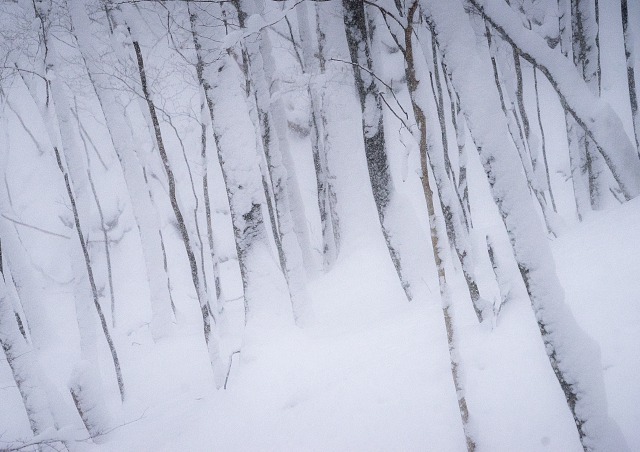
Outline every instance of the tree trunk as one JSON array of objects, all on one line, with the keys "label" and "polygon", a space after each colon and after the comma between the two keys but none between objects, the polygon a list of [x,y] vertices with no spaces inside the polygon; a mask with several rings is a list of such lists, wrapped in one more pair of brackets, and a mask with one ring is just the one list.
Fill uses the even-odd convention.
[{"label": "tree trunk", "polygon": [[[528,185],[538,203],[548,232],[557,237],[555,216],[548,209],[546,201],[539,185],[534,166],[535,159],[531,158],[530,133],[530,128],[524,105],[522,90],[522,75],[519,69],[519,56],[514,53],[514,64],[517,60],[515,73],[517,81],[516,96],[518,100],[520,117],[516,111],[513,101],[508,99],[504,92],[498,69],[497,55],[493,42],[493,37],[490,28],[485,23],[485,33],[492,65],[494,82],[499,95],[501,108],[506,119],[509,132],[513,142],[518,152]],[[510,102],[511,108],[507,109],[507,102]]]},{"label": "tree trunk", "polygon": [[[321,74],[324,64],[322,40],[322,34],[318,35],[318,44],[317,48],[312,45],[312,35],[309,20],[307,3],[303,2],[296,7],[298,26],[302,51],[303,71],[309,78],[307,88],[310,104],[311,131],[310,136],[315,170],[318,195],[318,205],[321,223],[322,239],[323,268],[326,270],[331,267],[337,258],[339,250],[340,238],[339,221],[336,209],[335,191],[327,161],[327,153],[330,147],[328,136],[326,136],[324,124],[327,120],[322,107],[322,95],[321,88],[316,80]],[[317,22],[322,21],[318,10]],[[315,4],[314,7],[320,9],[320,5]],[[318,30],[323,29],[318,23]]]},{"label": "tree trunk", "polygon": [[[452,4],[446,0],[432,0],[422,2],[435,31],[438,43],[460,101],[490,184],[492,193],[508,233],[515,257],[526,286],[550,363],[559,383],[575,422],[583,447],[588,450],[608,449],[617,445],[624,451],[624,440],[614,423],[608,418],[602,370],[597,345],[582,331],[564,302],[563,292],[555,272],[553,258],[546,239],[539,226],[531,217],[533,207],[525,180],[517,176],[519,163],[510,140],[506,122],[499,119],[500,102],[496,91],[491,88],[493,84],[489,56],[475,43],[475,36],[461,3]],[[480,101],[476,95],[479,89],[484,93]]]},{"label": "tree trunk", "polygon": [[166,282],[169,274],[156,264],[162,260],[162,246],[160,242],[158,214],[150,196],[150,189],[146,183],[142,165],[136,156],[137,141],[125,116],[120,108],[114,91],[104,88],[110,85],[109,78],[96,63],[99,57],[96,53],[97,47],[90,32],[90,22],[82,4],[78,2],[71,2],[68,4],[79,49],[82,55],[88,75],[101,107],[113,146],[120,162],[130,198],[141,242],[149,286],[152,312],[151,330],[153,337],[157,340],[167,335],[172,322],[171,309],[171,295]]},{"label": "tree trunk", "polygon": [[192,281],[200,307],[203,324],[203,332],[215,380],[218,387],[224,376],[223,366],[221,360],[217,338],[211,327],[212,317],[208,295],[204,289],[203,281],[204,269],[199,268],[194,250],[196,246],[189,232],[177,190],[176,181],[165,145],[161,128],[154,101],[148,83],[144,59],[135,26],[131,21],[127,22],[120,10],[120,6],[110,2],[108,11],[110,20],[118,27],[126,29],[127,35],[132,41],[139,76],[142,90],[142,95],[147,107],[154,140],[157,147],[168,185],[168,196],[190,267]]},{"label": "tree trunk", "polygon": [[621,13],[623,32],[625,53],[627,69],[627,74],[630,103],[632,115],[634,134],[636,147],[640,156],[640,114],[638,106],[638,102],[635,75],[635,51],[633,43],[633,35],[629,27],[627,0],[621,0]]},{"label": "tree trunk", "polygon": [[360,101],[362,112],[362,123],[365,152],[373,194],[383,235],[393,263],[408,300],[412,299],[410,284],[404,274],[402,268],[401,259],[385,219],[389,205],[394,194],[394,189],[388,164],[388,158],[386,154],[382,106],[375,80],[372,73],[373,69],[364,4],[362,0],[343,0],[345,30],[352,64],[356,88]]},{"label": "tree trunk", "polygon": [[[272,298],[271,281],[265,281],[264,274],[272,275],[282,275],[270,258],[268,236],[262,206],[266,202],[259,165],[258,144],[247,104],[246,91],[238,83],[242,78],[231,52],[222,51],[211,44],[211,38],[221,39],[225,36],[203,34],[211,29],[205,19],[217,14],[213,9],[205,11],[201,18],[190,4],[192,36],[198,62],[202,68],[201,84],[211,119],[213,135],[228,196],[244,292],[245,320],[247,324],[265,322],[268,317],[276,321],[284,320],[292,315],[290,306],[287,314],[278,299]],[[204,65],[205,55],[208,60],[212,54],[217,56],[213,64]],[[227,114],[230,110],[237,112],[232,118]]]},{"label": "tree trunk", "polygon": [[[597,0],[571,0],[571,18],[573,57],[574,62],[589,88],[594,95],[600,96],[601,86],[601,76],[599,38],[599,26]],[[587,132],[577,127],[576,132],[581,151],[585,158],[585,162],[591,206],[595,211],[602,208],[603,196],[609,192],[604,183],[604,165],[591,138],[587,136]]]},{"label": "tree trunk", "polygon": [[[451,295],[447,280],[444,261],[446,236],[438,226],[433,198],[433,193],[430,184],[427,160],[430,162],[435,178],[440,180],[441,192],[448,196],[448,201],[441,201],[445,218],[449,222],[453,221],[451,209],[452,194],[445,190],[445,182],[449,182],[446,176],[445,166],[443,160],[439,165],[435,165],[433,161],[435,153],[429,143],[427,132],[427,122],[425,112],[425,98],[420,99],[420,92],[424,96],[425,87],[419,88],[421,82],[417,77],[413,49],[413,19],[420,3],[415,0],[408,10],[404,40],[405,46],[405,63],[407,83],[419,135],[417,137],[419,144],[420,154],[422,187],[427,207],[433,253],[438,274],[439,288],[447,336],[452,376],[457,396],[461,418],[466,440],[467,450],[471,452],[475,450],[476,445],[469,428],[469,414],[463,385],[459,370],[458,354],[456,350],[456,337],[452,315],[451,302]],[[474,308],[481,321],[482,314],[474,302]],[[463,255],[461,261],[464,272],[465,264]],[[471,294],[472,300],[477,292],[477,285],[475,292]],[[454,245],[457,237],[453,237]]]},{"label": "tree trunk", "polygon": [[635,148],[624,131],[620,118],[610,106],[592,93],[572,63],[549,48],[544,40],[534,32],[524,28],[515,12],[507,5],[495,0],[468,0],[506,41],[516,48],[521,57],[537,67],[547,78],[558,95],[563,106],[586,132],[588,137],[592,139],[620,187],[624,196],[628,200],[640,194],[640,162]]},{"label": "tree trunk", "polygon": [[34,351],[21,335],[12,307],[11,294],[5,284],[5,280],[11,277],[9,269],[3,268],[0,274],[0,343],[12,373],[13,378],[20,393],[32,432],[36,436],[56,427],[49,405],[46,393],[40,382],[40,371]]},{"label": "tree trunk", "polygon": [[[279,241],[282,270],[288,285],[295,320],[298,326],[310,322],[310,302],[307,294],[304,269],[311,267],[310,246],[304,212],[291,157],[289,153],[285,110],[281,100],[271,101],[272,97],[271,89],[277,89],[277,82],[274,78],[275,69],[270,40],[266,27],[260,32],[258,40],[246,39],[246,46],[249,58],[249,73],[255,93],[256,105],[263,145],[274,196],[275,211],[277,218]],[[243,12],[258,14],[262,12],[263,4],[258,0],[247,0],[255,5],[248,4]]]}]

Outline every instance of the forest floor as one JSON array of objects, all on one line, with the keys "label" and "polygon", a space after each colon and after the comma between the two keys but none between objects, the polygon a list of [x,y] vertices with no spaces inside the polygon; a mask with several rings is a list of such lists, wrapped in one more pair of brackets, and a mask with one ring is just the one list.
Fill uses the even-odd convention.
[{"label": "forest floor", "polygon": [[[313,281],[310,288],[314,303],[316,324],[305,330],[282,331],[235,356],[226,391],[209,391],[207,381],[193,383],[184,378],[206,362],[194,362],[184,350],[200,346],[196,337],[179,337],[160,346],[159,354],[175,360],[171,375],[158,375],[158,383],[167,386],[161,397],[152,402],[129,403],[125,408],[127,423],[104,436],[100,450],[283,451],[465,450],[452,379],[441,307],[436,301],[407,303],[394,285],[394,275],[384,263],[385,249],[365,246],[340,260],[332,271]],[[566,299],[580,325],[600,344],[610,415],[618,422],[632,450],[640,447],[640,386],[636,380],[640,370],[640,252],[640,198],[618,208],[595,214],[553,242],[558,273],[566,292]],[[481,450],[504,451],[520,450],[580,451],[580,445],[561,393],[551,371],[527,301],[523,299],[506,304],[495,325],[461,325],[459,343],[463,375],[473,428]]]}]

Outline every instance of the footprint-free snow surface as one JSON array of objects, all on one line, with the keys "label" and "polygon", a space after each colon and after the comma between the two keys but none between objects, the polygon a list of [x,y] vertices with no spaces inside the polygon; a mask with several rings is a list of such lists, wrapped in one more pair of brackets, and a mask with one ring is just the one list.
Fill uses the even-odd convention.
[{"label": "footprint-free snow surface", "polygon": [[[101,450],[268,451],[432,451],[466,450],[450,370],[443,314],[435,293],[431,300],[407,303],[399,290],[382,248],[361,246],[310,285],[316,320],[312,328],[287,330],[268,336],[234,356],[226,390],[214,391],[209,380],[193,381],[192,374],[206,375],[206,361],[198,337],[178,336],[155,345],[144,367],[156,365],[158,369],[172,370],[137,383],[154,388],[155,396],[127,403],[122,424],[104,437]],[[640,386],[636,380],[640,370],[640,254],[636,251],[640,238],[640,198],[613,210],[595,214],[552,243],[558,272],[566,292],[566,298],[578,322],[600,344],[610,415],[619,424],[631,449],[640,447]],[[461,365],[474,434],[485,451],[581,451],[572,418],[550,367],[527,300],[521,297],[504,306],[496,325],[461,325],[460,350]],[[167,388],[157,395],[157,385]]]}]

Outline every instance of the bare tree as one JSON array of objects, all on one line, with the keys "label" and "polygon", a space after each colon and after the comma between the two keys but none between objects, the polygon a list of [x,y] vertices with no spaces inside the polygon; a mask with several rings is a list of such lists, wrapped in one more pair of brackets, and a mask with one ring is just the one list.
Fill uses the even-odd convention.
[{"label": "bare tree", "polygon": [[202,317],[204,338],[207,346],[216,384],[219,384],[223,372],[219,348],[216,335],[212,333],[212,314],[203,282],[204,268],[199,268],[195,253],[196,245],[187,225],[183,212],[174,173],[165,144],[161,127],[151,88],[148,83],[144,56],[137,36],[134,21],[127,21],[119,5],[108,2],[107,13],[110,20],[115,26],[126,29],[134,50],[143,98],[148,109],[148,116],[168,185],[168,193],[171,206],[190,267],[192,281],[200,307]]},{"label": "bare tree", "polygon": [[[624,448],[624,441],[616,427],[607,416],[602,370],[594,358],[598,356],[597,347],[580,328],[565,304],[562,289],[555,273],[551,252],[544,236],[536,222],[529,218],[533,210],[526,182],[523,178],[513,177],[519,164],[510,141],[506,121],[495,121],[496,116],[489,112],[501,111],[497,92],[490,89],[493,84],[488,56],[475,54],[477,47],[473,31],[461,3],[453,7],[443,0],[422,3],[432,24],[443,58],[451,75],[454,88],[459,95],[465,116],[491,186],[491,190],[510,238],[514,255],[527,289],[549,360],[573,416],[583,447],[588,450],[594,450],[605,445],[618,444]],[[484,9],[483,13],[493,23],[495,11]],[[477,102],[476,91],[480,87],[484,94],[482,102]],[[582,354],[585,347],[590,350],[588,359]],[[571,344],[580,344],[578,350]]]}]

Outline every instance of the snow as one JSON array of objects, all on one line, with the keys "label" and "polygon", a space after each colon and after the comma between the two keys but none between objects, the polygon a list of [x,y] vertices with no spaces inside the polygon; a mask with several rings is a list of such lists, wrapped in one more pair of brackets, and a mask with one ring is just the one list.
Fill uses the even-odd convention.
[{"label": "snow", "polygon": [[[133,348],[142,362],[130,371],[130,388],[139,396],[126,404],[121,424],[91,449],[107,451],[138,450],[212,450],[230,451],[465,450],[448,363],[448,354],[440,306],[434,301],[407,304],[388,264],[383,239],[373,246],[358,245],[329,272],[310,283],[317,323],[313,328],[296,329],[265,337],[247,357],[241,352],[226,391],[214,391],[210,379],[190,377],[207,374],[206,349],[199,336],[182,331],[174,338]],[[620,424],[631,447],[640,443],[636,426],[640,418],[640,390],[634,379],[640,369],[638,353],[640,309],[636,301],[640,295],[640,258],[628,244],[640,241],[640,198],[619,208],[593,216],[553,244],[559,274],[573,311],[580,325],[597,340],[602,350],[610,415]],[[476,330],[462,346],[463,359],[468,363],[466,378],[468,403],[477,429],[478,439],[490,451],[579,451],[578,438],[553,375],[529,312],[528,300],[519,297],[504,308],[498,327]],[[146,387],[146,397],[134,387]]]},{"label": "snow", "polygon": [[[190,217],[201,189],[188,190],[190,164],[197,184],[201,175],[200,121],[207,123],[212,220],[224,295],[211,334],[221,353],[214,370],[202,332],[202,317],[184,251],[166,196],[166,184],[141,103],[126,85],[136,77],[129,33],[121,23],[110,40],[101,10],[81,11],[82,1],[70,6],[73,20],[88,27],[75,30],[82,44],[71,40],[63,27],[54,27],[61,64],[50,77],[80,115],[105,164],[93,157],[87,160],[107,217],[120,215],[110,235],[117,323],[112,329],[127,391],[121,404],[109,351],[98,326],[87,320],[78,325],[73,286],[79,279],[70,257],[76,242],[63,180],[49,144],[82,139],[72,115],[62,138],[53,117],[42,118],[29,90],[42,102],[45,90],[41,80],[16,78],[0,99],[0,209],[0,233],[4,282],[0,281],[0,339],[16,343],[22,374],[34,386],[31,405],[41,405],[42,432],[34,436],[11,368],[0,352],[0,450],[61,437],[75,451],[465,451],[466,445],[455,387],[420,175],[418,146],[392,113],[383,109],[390,170],[395,190],[386,218],[414,298],[408,303],[381,232],[363,148],[362,115],[349,60],[339,2],[331,0],[299,13],[306,25],[302,52],[307,72],[300,68],[280,21],[294,4],[267,2],[263,13],[248,16],[249,28],[202,40],[215,119],[202,107],[186,5],[169,1],[157,16],[153,4],[124,5],[144,55],[172,165]],[[462,75],[474,94],[470,108],[479,110],[466,127],[460,114],[461,144],[450,126],[447,135],[454,173],[459,171],[456,144],[465,145],[473,229],[469,233],[472,267],[484,298],[493,303],[493,315],[478,323],[454,248],[442,246],[451,298],[458,369],[470,415],[468,424],[479,451],[582,451],[574,420],[552,369],[508,236],[516,233],[549,284],[535,288],[565,300],[564,323],[556,334],[586,366],[574,374],[602,386],[597,414],[617,423],[631,451],[640,448],[640,352],[640,253],[640,197],[621,205],[611,197],[606,210],[589,213],[577,224],[567,151],[564,114],[558,95],[544,75],[537,74],[551,177],[564,227],[559,238],[545,236],[540,214],[524,184],[524,172],[498,104],[494,87],[471,69]],[[308,255],[296,261],[314,320],[300,329],[294,322],[290,290],[278,263],[261,182],[261,139],[255,120],[255,103],[245,97],[239,42],[270,38],[262,50],[271,98],[260,99],[280,116],[276,127],[283,154],[281,178],[300,190],[290,201],[300,215],[281,227],[295,234]],[[327,150],[326,169],[339,219],[340,245],[322,270],[322,230],[310,137],[286,131],[286,118],[308,128],[310,109],[323,114],[320,140]],[[389,105],[411,111],[401,55],[380,20],[372,48],[377,76],[395,89]],[[427,0],[468,44],[446,67],[459,72],[480,55],[488,58],[480,68],[491,75],[485,36],[471,33],[460,1]],[[622,53],[603,54],[603,94],[630,136],[631,126]],[[106,313],[109,302],[105,258],[94,204],[83,214],[101,301]],[[518,211],[524,219],[506,230],[482,165],[503,152],[510,160],[495,173],[499,195],[517,195],[505,206]],[[617,0],[602,0],[603,47],[622,48]],[[553,0],[525,1],[525,16],[543,21],[533,32],[553,35]],[[441,152],[439,126],[428,81],[421,85],[434,152]],[[166,329],[154,335],[154,302],[166,288],[169,276],[175,317],[164,299]],[[432,65],[428,27],[419,29],[416,66],[423,76]],[[543,49],[544,40],[529,36],[517,41],[531,47],[560,72],[565,72],[557,50]],[[206,5],[193,3],[198,31],[205,37],[216,20]],[[169,267],[147,268],[162,257],[159,249],[150,249],[146,231],[162,232]],[[326,32],[326,71],[320,74],[314,30],[317,21]],[[535,110],[531,66],[523,62],[525,103],[531,119]],[[491,121],[476,142],[500,147],[479,157],[471,136],[486,117]],[[587,115],[612,118],[606,104],[586,105],[587,99],[574,99]],[[69,389],[81,394],[92,426],[86,431]],[[499,265],[497,282],[486,251],[486,236],[490,237]],[[98,87],[89,85],[79,50],[89,57]],[[96,337],[92,354],[80,349],[80,330]],[[502,43],[497,60],[510,63],[510,48]],[[16,312],[28,328],[25,342],[14,319]],[[244,288],[239,269],[238,250],[246,263]],[[444,225],[437,191],[435,201],[438,226]],[[615,134],[599,129],[609,139],[624,138],[621,126]],[[444,90],[445,117],[450,123],[449,94]],[[169,42],[164,27],[170,17],[174,34]],[[472,0],[500,9],[499,0]],[[516,84],[513,75],[505,74],[504,87]],[[261,205],[263,217],[253,223],[256,205]],[[522,15],[508,27],[519,33]],[[225,9],[231,24],[236,20],[232,7]],[[201,232],[206,230],[202,208],[199,214]],[[300,28],[290,13],[294,36]],[[48,234],[15,221],[53,232]]]},{"label": "snow", "polygon": [[637,428],[640,422],[640,386],[637,382],[637,376],[640,371],[640,355],[637,350],[640,343],[640,332],[637,327],[640,321],[640,277],[640,260],[634,246],[640,239],[640,197],[612,211],[595,214],[569,234],[562,237],[553,246],[558,272],[566,292],[566,298],[571,307],[578,322],[598,343],[600,347],[610,414],[620,426],[632,449],[640,445],[640,433]]},{"label": "snow", "polygon": [[143,419],[121,429],[109,439],[109,450],[135,449],[154,450],[209,450],[212,444],[219,450],[419,450],[428,446],[440,450],[464,446],[449,370],[445,336],[439,306],[432,304],[406,304],[400,288],[396,287],[394,271],[384,271],[379,261],[385,259],[386,250],[382,240],[376,250],[362,247],[359,253],[337,263],[334,271],[314,281],[310,287],[319,326],[264,339],[248,358],[240,354],[240,372],[229,380],[228,391],[204,394],[193,391],[173,400],[169,400],[145,412]]},{"label": "snow", "polygon": [[591,124],[593,136],[602,149],[601,153],[614,169],[616,178],[627,198],[635,197],[639,193],[640,183],[636,175],[640,167],[636,151],[624,129],[621,119],[610,105],[591,93],[571,62],[560,53],[560,49],[551,50],[544,41],[532,31],[528,30],[521,25],[515,12],[499,0],[472,0],[473,4],[482,7],[491,21],[503,30],[508,37],[520,49],[520,53],[535,58],[541,70],[547,73],[549,78],[553,80],[554,87],[563,98],[563,101],[579,120],[586,124]]}]

